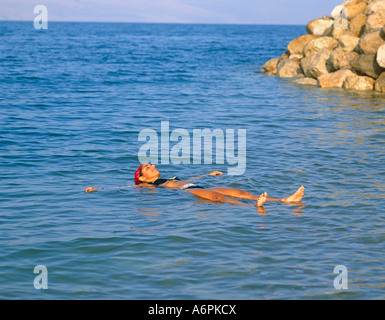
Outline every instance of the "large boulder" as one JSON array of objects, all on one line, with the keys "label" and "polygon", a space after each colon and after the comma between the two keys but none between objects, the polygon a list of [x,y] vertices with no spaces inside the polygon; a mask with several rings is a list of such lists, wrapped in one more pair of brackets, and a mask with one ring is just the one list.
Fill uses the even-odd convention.
[{"label": "large boulder", "polygon": [[314,52],[310,54],[306,57],[302,59],[301,64],[302,69],[306,77],[318,78],[318,77],[323,75],[329,73],[326,63],[330,56],[331,51],[325,48],[318,52]]},{"label": "large boulder", "polygon": [[376,60],[376,55],[374,54],[362,54],[355,60],[351,62],[352,67],[361,74],[369,76],[375,79],[377,79],[380,74],[384,71],[385,71],[384,69],[380,67]]},{"label": "large boulder", "polygon": [[343,3],[335,7],[332,12],[331,15],[334,20],[334,22],[333,26],[336,31],[336,35],[340,34],[343,32],[342,31],[337,29],[342,29],[347,30],[349,26],[349,22],[347,14],[346,4],[350,3],[348,2],[350,1],[346,1]]},{"label": "large boulder", "polygon": [[312,40],[304,47],[303,51],[303,55],[306,56],[314,52],[318,52],[325,48],[332,50],[337,47],[338,43],[339,42],[335,39],[331,37],[321,37],[316,39]]},{"label": "large boulder", "polygon": [[319,37],[319,36],[307,34],[303,35],[301,35],[301,36],[295,39],[288,44],[287,50],[289,54],[289,55],[296,54],[303,54],[303,50],[304,48],[310,41],[315,39]]},{"label": "large boulder", "polygon": [[385,24],[385,17],[384,17],[379,14],[375,13],[368,16],[367,19],[365,30],[365,32],[369,32],[375,30],[379,28],[382,28]]},{"label": "large boulder", "polygon": [[339,40],[343,35],[347,34],[348,30],[349,29],[343,28],[333,28],[332,34],[331,34],[334,39]]},{"label": "large boulder", "polygon": [[350,21],[355,17],[360,14],[363,14],[366,9],[367,9],[367,5],[366,2],[362,1],[356,1],[354,0],[347,3],[345,5],[347,12],[347,19]]},{"label": "large boulder", "polygon": [[350,34],[357,37],[361,37],[365,30],[367,20],[367,16],[364,14],[360,14],[355,17],[352,20],[349,25],[349,30]]},{"label": "large boulder", "polygon": [[385,72],[383,72],[378,78],[375,83],[375,88],[373,88],[377,91],[381,92],[385,92]]},{"label": "large boulder", "polygon": [[263,69],[264,71],[269,73],[270,74],[275,74],[277,70],[277,66],[278,64],[279,58],[275,58],[271,59],[264,64]]},{"label": "large boulder", "polygon": [[374,86],[375,80],[370,77],[364,76],[352,75],[348,75],[350,76],[347,76],[345,81],[342,87],[348,90],[354,90],[358,91],[373,90]]},{"label": "large boulder", "polygon": [[323,37],[333,37],[334,25],[332,25],[332,26],[325,30],[324,35],[323,33]]},{"label": "large boulder", "polygon": [[282,61],[286,59],[290,58],[290,56],[288,52],[287,51],[283,53],[280,57],[278,61],[278,64]]},{"label": "large boulder", "polygon": [[312,35],[323,36],[326,30],[331,27],[334,23],[334,20],[329,17],[322,17],[324,18],[319,18],[312,20],[306,25],[306,29],[308,33]]},{"label": "large boulder", "polygon": [[332,11],[331,13],[331,17],[335,20],[340,17],[344,15],[345,14],[344,11],[346,9],[345,5],[349,3],[349,1],[346,1],[341,4],[336,6]]},{"label": "large boulder", "polygon": [[336,49],[332,51],[330,57],[327,62],[328,69],[332,71],[340,70],[341,69],[350,69],[351,67],[351,62],[359,58],[359,54],[355,52],[346,52],[341,48],[336,48]]},{"label": "large boulder", "polygon": [[376,59],[377,62],[380,67],[385,68],[385,44],[384,44],[380,46],[377,52]]},{"label": "large boulder", "polygon": [[283,78],[289,78],[296,77],[303,74],[301,67],[298,61],[288,58],[284,60],[283,60],[278,64],[277,69],[277,76]]},{"label": "large boulder", "polygon": [[376,0],[372,2],[371,2],[364,11],[365,14],[368,15],[374,14],[378,14],[381,16],[385,17],[385,2],[382,0]]},{"label": "large boulder", "polygon": [[382,38],[381,33],[381,29],[377,29],[366,33],[360,38],[358,46],[361,53],[368,54],[376,54],[380,46],[385,43],[385,40]]},{"label": "large boulder", "polygon": [[347,34],[345,34],[339,38],[338,43],[338,47],[343,49],[346,52],[351,52],[356,50],[358,45],[360,41],[360,38]]},{"label": "large boulder", "polygon": [[317,80],[313,78],[303,77],[304,78],[300,78],[293,81],[296,83],[302,85],[306,85],[317,86],[318,82]]},{"label": "large boulder", "polygon": [[335,72],[324,75],[319,77],[318,80],[319,85],[323,88],[342,88],[343,85],[345,81],[348,76],[355,75],[351,70],[347,69],[343,69]]}]

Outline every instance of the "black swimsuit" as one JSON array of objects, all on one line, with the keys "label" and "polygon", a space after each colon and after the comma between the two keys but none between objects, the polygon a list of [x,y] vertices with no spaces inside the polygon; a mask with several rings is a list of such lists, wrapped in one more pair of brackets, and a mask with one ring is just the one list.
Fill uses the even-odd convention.
[{"label": "black swimsuit", "polygon": [[[152,184],[156,186],[159,186],[167,182],[168,181],[179,181],[181,180],[176,177],[174,177],[170,179],[158,179],[155,181],[148,184]],[[200,189],[204,189],[204,187],[192,184],[192,183],[188,184],[187,184],[181,188],[182,190],[198,188]]]},{"label": "black swimsuit", "polygon": [[173,178],[171,179],[158,179],[155,181],[148,184],[154,184],[152,185],[158,186],[163,184],[167,182],[167,181],[174,180],[180,180],[176,178],[175,179]]}]

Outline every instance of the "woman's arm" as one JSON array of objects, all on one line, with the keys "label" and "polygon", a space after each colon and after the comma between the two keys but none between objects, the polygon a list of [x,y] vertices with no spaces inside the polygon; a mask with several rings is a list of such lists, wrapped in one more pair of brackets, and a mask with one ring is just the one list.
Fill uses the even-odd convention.
[{"label": "woman's arm", "polygon": [[[223,173],[219,171],[213,171],[207,174],[206,175],[215,176],[223,175]],[[187,179],[187,181],[196,180],[201,178],[205,176],[205,175],[201,175],[199,176],[198,176]]]},{"label": "woman's arm", "polygon": [[87,187],[84,191],[88,193],[93,192],[97,190],[108,190],[119,189],[135,187],[136,186],[133,185],[129,186],[123,186],[117,187],[105,188],[101,188]]}]

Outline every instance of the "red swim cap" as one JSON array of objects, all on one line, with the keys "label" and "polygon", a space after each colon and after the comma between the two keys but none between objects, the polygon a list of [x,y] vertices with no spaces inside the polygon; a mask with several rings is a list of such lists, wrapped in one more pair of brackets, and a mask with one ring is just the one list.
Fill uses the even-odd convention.
[{"label": "red swim cap", "polygon": [[140,165],[138,169],[136,170],[135,175],[135,184],[138,185],[141,183],[139,179],[140,175],[141,175],[140,172],[143,165]]}]

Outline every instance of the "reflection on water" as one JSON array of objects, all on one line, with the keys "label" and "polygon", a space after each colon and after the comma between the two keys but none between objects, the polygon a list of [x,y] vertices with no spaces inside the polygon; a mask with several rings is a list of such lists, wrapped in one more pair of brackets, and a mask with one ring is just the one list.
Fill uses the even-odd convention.
[{"label": "reflection on water", "polygon": [[138,210],[140,215],[144,215],[152,217],[162,215],[158,213],[158,209],[154,208],[150,208],[144,207],[146,208],[136,208],[137,212]]},{"label": "reflection on water", "polygon": [[292,209],[292,214],[296,216],[300,216],[302,215],[304,210],[303,209],[307,206],[303,203],[299,202],[300,203],[290,204],[285,204],[289,207],[295,207],[293,208]]},{"label": "reflection on water", "polygon": [[257,207],[257,213],[260,215],[267,215],[267,210],[263,207]]}]

